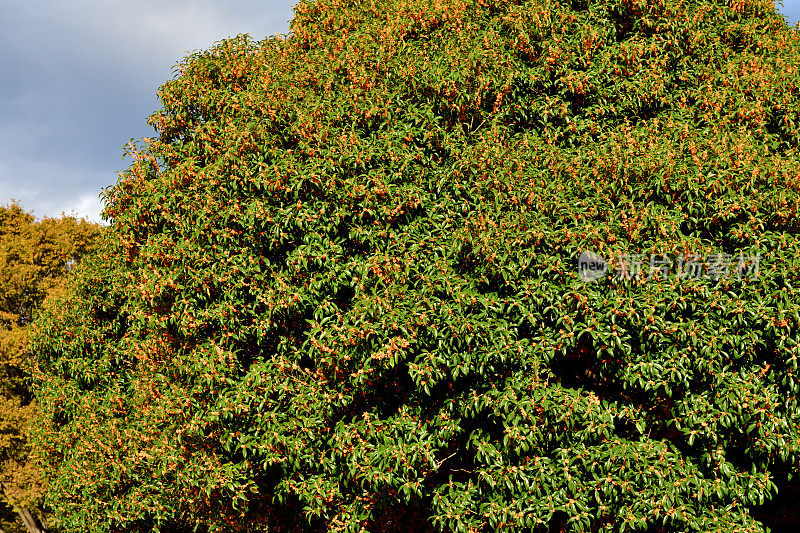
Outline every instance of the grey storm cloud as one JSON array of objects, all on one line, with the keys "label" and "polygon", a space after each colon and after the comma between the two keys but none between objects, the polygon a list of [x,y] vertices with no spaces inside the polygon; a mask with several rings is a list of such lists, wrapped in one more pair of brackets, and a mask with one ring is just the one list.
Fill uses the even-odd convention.
[{"label": "grey storm cloud", "polygon": [[[153,135],[145,119],[158,108],[156,89],[172,77],[172,67],[191,51],[206,49],[219,40],[245,32],[257,39],[288,31],[294,0],[203,0],[3,0],[0,9],[0,204],[16,199],[38,216],[58,216],[65,211],[99,221],[101,189],[114,184],[127,162],[122,160],[122,147],[131,139]],[[792,25],[800,18],[800,0],[786,0],[780,10]]]}]

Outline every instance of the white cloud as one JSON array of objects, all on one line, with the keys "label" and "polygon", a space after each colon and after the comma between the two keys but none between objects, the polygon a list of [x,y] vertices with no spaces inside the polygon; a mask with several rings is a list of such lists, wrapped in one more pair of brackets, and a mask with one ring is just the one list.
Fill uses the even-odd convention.
[{"label": "white cloud", "polygon": [[17,159],[0,165],[0,204],[8,203],[13,199],[19,201],[25,210],[31,212],[39,219],[46,216],[57,217],[63,214],[74,215],[96,222],[101,222],[100,213],[102,205],[99,195],[101,191],[100,187],[94,187],[94,183],[105,182],[110,186],[113,176],[103,176],[92,168],[66,165],[60,162],[32,161]]},{"label": "white cloud", "polygon": [[68,215],[73,214],[80,218],[84,218],[90,221],[99,223],[103,222],[100,215],[103,207],[103,203],[97,195],[86,194],[85,196],[79,197],[75,203],[63,206],[59,209],[57,208],[58,212],[63,212]]}]

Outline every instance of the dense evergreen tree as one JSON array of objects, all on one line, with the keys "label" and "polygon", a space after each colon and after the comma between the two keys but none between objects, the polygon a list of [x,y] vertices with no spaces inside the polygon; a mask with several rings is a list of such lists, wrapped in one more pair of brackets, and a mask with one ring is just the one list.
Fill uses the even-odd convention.
[{"label": "dense evergreen tree", "polygon": [[0,529],[14,531],[24,528],[33,533],[41,531],[44,519],[40,508],[42,495],[42,477],[25,435],[26,429],[37,415],[36,404],[32,400],[25,369],[30,358],[27,336],[34,314],[46,297],[58,290],[66,275],[84,254],[90,251],[100,231],[100,226],[72,217],[36,219],[17,203],[0,206]]},{"label": "dense evergreen tree", "polygon": [[[162,107],[150,117],[159,136],[129,150],[134,160],[107,195],[106,218],[112,224],[99,253],[83,263],[62,299],[52,299],[36,328],[37,398],[44,417],[33,438],[46,459],[47,503],[65,531],[543,531],[758,532],[795,521],[782,499],[796,496],[800,449],[798,391],[800,118],[800,40],[766,0],[529,0],[301,0],[288,36],[258,42],[240,36],[188,57],[159,93]],[[576,259],[590,250],[610,261],[638,254],[695,260],[701,270],[657,276],[625,276],[617,269],[591,282],[581,278]],[[725,274],[714,258],[742,258]]]}]

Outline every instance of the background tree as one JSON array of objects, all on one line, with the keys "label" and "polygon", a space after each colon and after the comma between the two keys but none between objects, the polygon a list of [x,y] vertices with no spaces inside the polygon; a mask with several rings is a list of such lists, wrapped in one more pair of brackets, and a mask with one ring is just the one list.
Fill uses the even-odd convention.
[{"label": "background tree", "polygon": [[[769,1],[320,0],[298,2],[289,38],[227,40],[182,62],[179,76],[159,89],[162,108],[151,117],[159,136],[129,150],[135,159],[107,196],[108,237],[60,299],[52,299],[36,325],[37,399],[44,416],[33,437],[44,456],[53,516],[68,531],[521,531],[759,532],[797,520],[780,498],[795,498],[800,462],[798,347],[800,288],[798,224],[800,43]],[[701,277],[605,278],[589,283],[579,277],[575,258],[590,249],[610,260],[631,254],[760,256],[760,270]]]},{"label": "background tree", "polygon": [[27,340],[28,328],[36,311],[47,296],[57,290],[66,275],[81,257],[91,249],[100,232],[100,226],[72,217],[36,219],[17,203],[0,206],[0,490],[0,529],[15,531],[23,527],[32,532],[41,531],[43,527],[43,515],[41,509],[43,482],[36,460],[31,455],[25,432],[30,423],[38,414],[25,369],[29,356]]}]

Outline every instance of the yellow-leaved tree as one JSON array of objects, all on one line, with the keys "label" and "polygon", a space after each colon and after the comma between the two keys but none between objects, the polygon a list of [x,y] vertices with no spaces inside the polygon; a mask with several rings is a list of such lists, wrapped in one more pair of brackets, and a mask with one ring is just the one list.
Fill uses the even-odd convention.
[{"label": "yellow-leaved tree", "polygon": [[28,531],[32,533],[46,531],[48,523],[40,505],[43,485],[35,457],[25,435],[26,427],[37,415],[37,408],[29,388],[25,370],[29,355],[27,348],[27,329],[37,309],[48,295],[56,291],[68,273],[81,257],[91,250],[102,230],[101,226],[71,216],[37,219],[16,202],[0,206],[0,532]]}]

